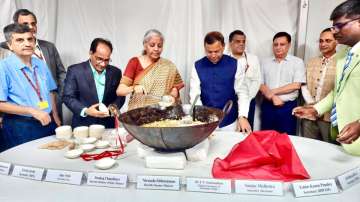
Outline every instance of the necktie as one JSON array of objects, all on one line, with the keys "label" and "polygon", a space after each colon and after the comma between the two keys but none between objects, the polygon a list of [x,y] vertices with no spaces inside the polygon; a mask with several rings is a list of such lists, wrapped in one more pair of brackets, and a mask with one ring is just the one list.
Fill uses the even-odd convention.
[{"label": "necktie", "polygon": [[[337,92],[339,92],[340,87],[343,79],[344,79],[345,72],[346,70],[350,65],[353,54],[349,51],[347,55],[347,56],[343,69],[341,77],[338,85]],[[331,124],[333,127],[337,126],[337,118],[336,107],[336,103],[334,102],[331,112],[331,114],[330,121],[331,119]]]}]

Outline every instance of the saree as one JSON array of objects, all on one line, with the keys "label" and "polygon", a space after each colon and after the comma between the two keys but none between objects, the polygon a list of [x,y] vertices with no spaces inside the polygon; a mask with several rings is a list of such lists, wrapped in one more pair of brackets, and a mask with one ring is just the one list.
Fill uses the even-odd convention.
[{"label": "saree", "polygon": [[[184,85],[180,75],[175,65],[170,61],[166,59],[161,58],[156,62],[141,70],[139,70],[140,63],[137,58],[132,58],[126,68],[123,78],[120,83],[122,83],[128,86],[136,85],[140,85],[144,86],[147,95],[137,93],[131,95],[128,106],[128,110],[144,107],[149,105],[156,104],[160,101],[157,97],[160,97],[169,94],[174,87],[180,90]],[[129,68],[133,68],[133,71],[127,69]],[[137,65],[138,67],[133,67]],[[135,69],[137,68],[137,72]]]}]

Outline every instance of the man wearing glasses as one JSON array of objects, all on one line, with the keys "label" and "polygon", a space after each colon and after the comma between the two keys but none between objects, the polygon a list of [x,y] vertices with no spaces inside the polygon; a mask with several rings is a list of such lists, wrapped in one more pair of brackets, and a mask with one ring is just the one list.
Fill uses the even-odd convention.
[{"label": "man wearing glasses", "polygon": [[16,146],[23,143],[54,134],[56,125],[54,120],[58,119],[57,111],[54,92],[57,88],[56,84],[52,77],[50,72],[44,62],[37,58],[32,56],[34,52],[35,43],[35,39],[28,26],[17,24],[9,24],[4,29],[4,33],[7,44],[13,54],[0,61],[0,112],[4,113],[2,137],[0,137],[0,151]]},{"label": "man wearing glasses", "polygon": [[107,128],[114,128],[114,119],[110,117],[108,112],[100,111],[98,108],[100,103],[105,105],[114,104],[120,109],[125,100],[125,97],[117,97],[116,90],[121,78],[121,70],[109,64],[111,60],[110,58],[113,48],[111,42],[105,39],[99,38],[95,38],[92,42],[90,48],[90,59],[84,62],[70,66],[66,75],[63,99],[64,103],[73,112],[72,125],[73,127],[82,126],[88,126],[92,124],[99,124],[103,125]]},{"label": "man wearing glasses", "polygon": [[[326,28],[321,32],[319,40],[319,48],[321,55],[310,59],[306,66],[306,84],[301,87],[303,97],[305,101],[306,105],[314,105],[322,99],[334,88],[336,69],[336,62],[335,57],[337,42],[330,28]],[[326,113],[316,121],[308,120],[304,119],[301,123],[302,127],[302,132],[303,136],[328,142],[330,141],[329,135],[330,129],[330,112]]]},{"label": "man wearing glasses", "polygon": [[343,144],[345,150],[353,154],[360,155],[360,148],[358,144],[360,133],[360,79],[360,20],[360,1],[356,0],[349,0],[344,2],[335,8],[330,17],[333,22],[332,32],[333,32],[336,40],[341,44],[347,45],[348,47],[338,52],[336,56],[337,64],[336,81],[334,89],[323,99],[320,102],[313,106],[295,108],[293,112],[297,117],[315,120],[326,112],[331,112],[331,137]]}]

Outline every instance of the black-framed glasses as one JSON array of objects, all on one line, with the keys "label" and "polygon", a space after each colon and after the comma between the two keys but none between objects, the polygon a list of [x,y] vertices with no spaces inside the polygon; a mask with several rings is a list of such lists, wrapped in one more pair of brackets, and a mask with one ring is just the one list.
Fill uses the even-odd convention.
[{"label": "black-framed glasses", "polygon": [[95,58],[96,63],[98,64],[103,63],[107,64],[111,62],[112,61],[111,58],[106,59],[96,56],[94,56]]},{"label": "black-framed glasses", "polygon": [[353,19],[345,22],[333,24],[333,25],[330,29],[333,31],[339,31],[345,26],[349,23],[360,19],[360,17]]}]

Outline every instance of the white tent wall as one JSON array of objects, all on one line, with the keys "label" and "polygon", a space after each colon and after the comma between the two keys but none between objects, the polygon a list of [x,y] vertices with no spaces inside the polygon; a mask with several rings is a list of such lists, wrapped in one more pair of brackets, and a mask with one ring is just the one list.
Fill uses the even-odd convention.
[{"label": "white tent wall", "polygon": [[[72,64],[88,59],[89,46],[94,37],[103,37],[111,40],[114,46],[114,51],[112,55],[112,64],[124,70],[129,59],[133,56],[139,55],[142,50],[142,39],[144,34],[148,29],[155,28],[161,31],[165,36],[164,50],[162,56],[171,60],[176,64],[186,84],[186,88],[181,92],[184,103],[188,101],[189,82],[190,72],[194,61],[204,56],[203,43],[203,38],[206,33],[215,30],[220,31],[224,34],[227,43],[228,34],[235,29],[242,29],[247,34],[247,51],[257,55],[261,59],[272,55],[271,45],[273,35],[279,31],[285,31],[291,34],[294,42],[297,38],[301,43],[293,42],[291,51],[307,58],[317,55],[317,38],[320,31],[332,23],[328,20],[331,10],[342,1],[337,0],[202,0],[120,0],[106,0],[102,1],[96,0],[0,0],[0,7],[1,15],[0,26],[2,27],[11,22],[14,11],[18,8],[26,8],[33,11],[38,19],[38,38],[49,40],[55,43],[60,53],[63,62],[66,67]],[[310,8],[300,9],[304,1]],[[297,30],[304,30],[306,34],[298,35]],[[66,112],[66,124],[69,118]]]}]

